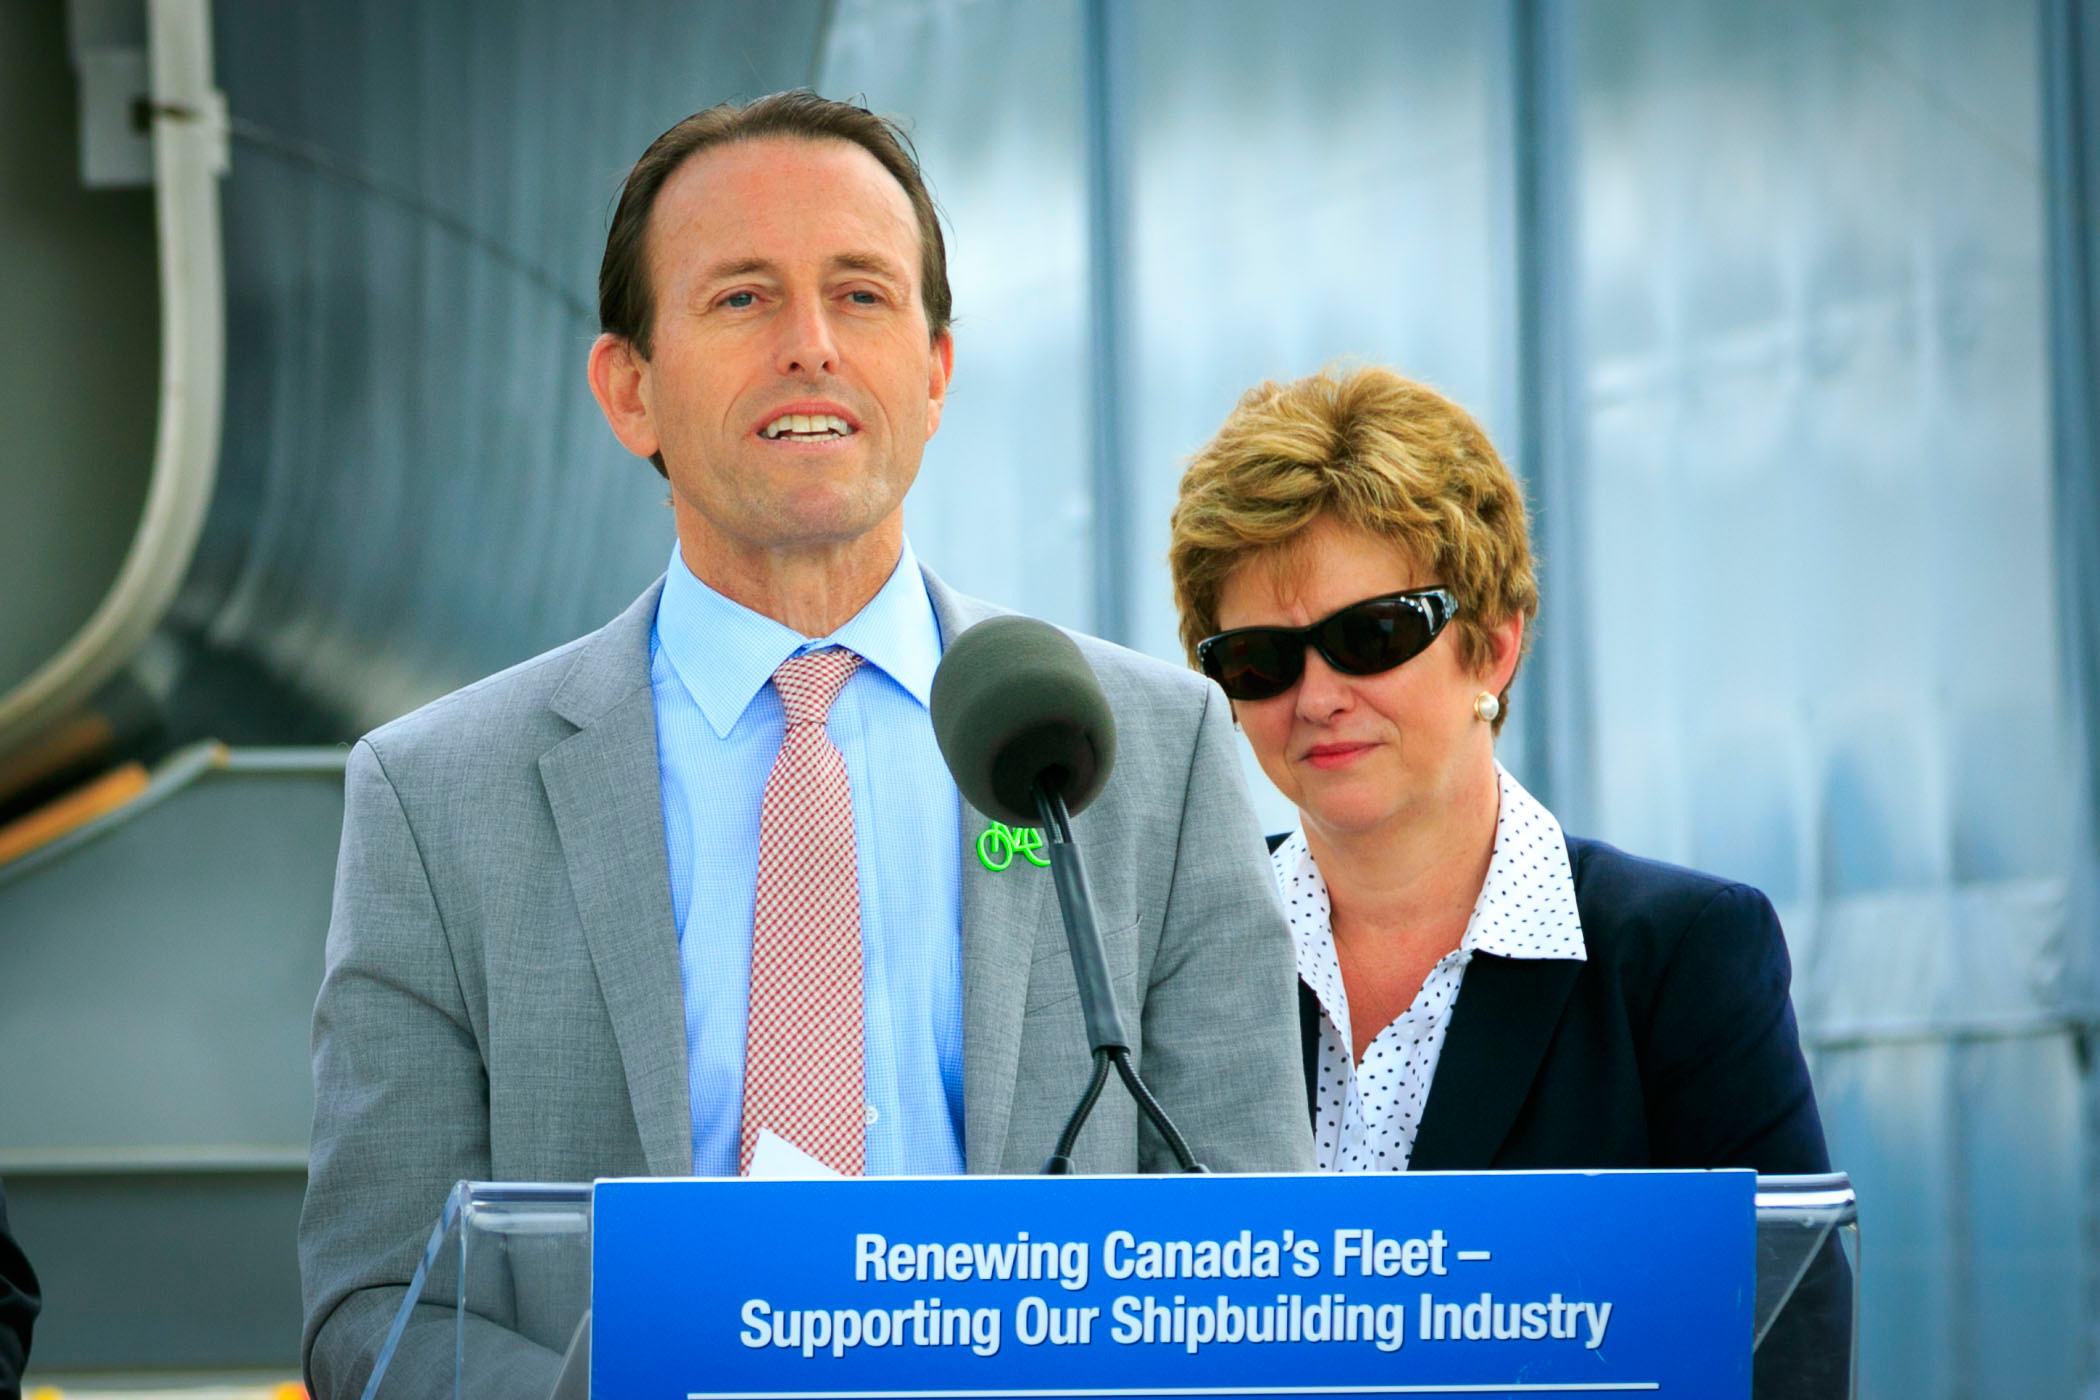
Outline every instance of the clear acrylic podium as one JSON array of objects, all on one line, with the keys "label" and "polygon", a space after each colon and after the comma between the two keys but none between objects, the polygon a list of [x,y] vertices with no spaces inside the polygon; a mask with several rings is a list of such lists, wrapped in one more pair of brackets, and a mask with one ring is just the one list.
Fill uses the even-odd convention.
[{"label": "clear acrylic podium", "polygon": [[[592,1190],[590,1184],[460,1182],[448,1198],[363,1393],[368,1400],[588,1400]],[[1856,1197],[1844,1173],[1813,1176],[1763,1176],[1757,1180],[1753,1400],[1850,1400],[1857,1388],[1856,1336],[1859,1253]],[[1667,1246],[1667,1223],[1658,1223],[1659,1247]]]}]

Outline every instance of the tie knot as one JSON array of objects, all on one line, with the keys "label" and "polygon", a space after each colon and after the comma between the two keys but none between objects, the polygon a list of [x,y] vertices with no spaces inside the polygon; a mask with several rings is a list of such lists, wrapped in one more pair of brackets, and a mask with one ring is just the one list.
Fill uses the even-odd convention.
[{"label": "tie knot", "polygon": [[836,697],[863,659],[845,648],[831,647],[820,651],[792,656],[778,667],[771,677],[781,698],[788,726],[823,724]]}]

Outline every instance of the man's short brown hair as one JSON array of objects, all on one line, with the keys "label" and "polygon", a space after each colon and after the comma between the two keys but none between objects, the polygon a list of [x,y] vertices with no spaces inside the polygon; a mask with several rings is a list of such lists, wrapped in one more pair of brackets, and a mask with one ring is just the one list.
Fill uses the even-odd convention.
[{"label": "man's short brown hair", "polygon": [[[1249,390],[1184,473],[1173,517],[1169,560],[1184,645],[1194,665],[1196,644],[1218,630],[1217,605],[1227,579],[1258,556],[1287,551],[1315,520],[1325,516],[1388,540],[1432,582],[1452,589],[1461,607],[1453,625],[1465,665],[1478,668],[1492,657],[1491,631],[1513,616],[1535,617],[1538,599],[1522,491],[1479,425],[1463,408],[1434,390],[1382,368],[1366,366],[1344,374],[1328,371],[1284,385],[1269,381]],[[1508,688],[1495,727],[1507,716]]]},{"label": "man's short brown hair", "polygon": [[921,246],[921,297],[931,336],[936,340],[950,327],[952,304],[938,211],[922,177],[912,143],[897,123],[853,104],[824,98],[804,88],[765,96],[745,105],[722,103],[683,119],[653,141],[629,171],[609,229],[599,275],[600,330],[626,339],[645,360],[652,354],[654,298],[648,275],[647,234],[653,208],[664,184],[689,158],[705,150],[735,142],[774,137],[850,142],[869,152],[901,185],[913,209]]}]

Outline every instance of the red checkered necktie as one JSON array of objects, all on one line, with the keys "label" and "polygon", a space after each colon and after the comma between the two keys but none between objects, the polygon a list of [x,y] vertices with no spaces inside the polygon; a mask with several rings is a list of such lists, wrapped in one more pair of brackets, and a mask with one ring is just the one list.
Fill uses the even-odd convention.
[{"label": "red checkered necktie", "polygon": [[764,1127],[847,1176],[863,1172],[864,1136],[862,943],[852,797],[844,758],[826,736],[827,711],[863,658],[838,647],[786,659],[771,677],[787,715],[785,733],[762,798],[739,1167],[748,1174],[758,1133]]}]

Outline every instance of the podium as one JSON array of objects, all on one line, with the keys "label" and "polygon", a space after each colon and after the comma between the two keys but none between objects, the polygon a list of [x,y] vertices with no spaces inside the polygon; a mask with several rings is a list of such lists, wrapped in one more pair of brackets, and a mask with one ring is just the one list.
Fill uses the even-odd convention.
[{"label": "podium", "polygon": [[[494,1400],[588,1400],[590,1369],[594,1189],[591,1184],[460,1182],[446,1201],[364,1390],[364,1400]],[[1751,1394],[1757,1400],[1836,1400],[1856,1394],[1858,1235],[1856,1198],[1846,1175],[1756,1178]],[[732,1261],[688,1257],[682,1266],[697,1270],[730,1266]],[[1647,1221],[1659,1249],[1669,1235],[1669,1221]],[[1405,1387],[1413,1393],[1435,1393],[1432,1387]],[[1377,1179],[1325,1177],[1324,1182]],[[1551,1387],[1525,1387],[1551,1396]]]}]

